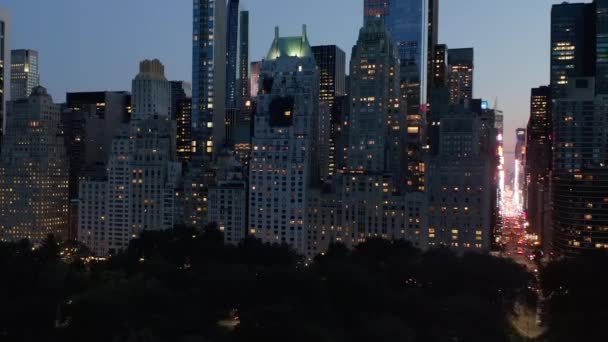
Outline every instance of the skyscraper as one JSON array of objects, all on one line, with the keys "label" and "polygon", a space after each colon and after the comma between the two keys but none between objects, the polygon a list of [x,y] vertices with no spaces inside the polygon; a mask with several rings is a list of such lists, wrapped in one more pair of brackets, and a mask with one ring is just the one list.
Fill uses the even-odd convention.
[{"label": "skyscraper", "polygon": [[193,35],[192,121],[193,129],[193,153],[208,161],[213,156],[214,148],[221,148],[224,138],[224,118],[226,79],[226,28],[227,17],[226,12],[226,0],[194,0]]},{"label": "skyscraper", "polygon": [[240,11],[239,36],[239,76],[240,82],[239,99],[241,107],[244,105],[247,100],[251,98],[250,91],[249,64],[249,11]]},{"label": "skyscraper", "polygon": [[39,85],[40,79],[38,65],[38,52],[34,50],[22,49],[11,51],[11,99],[14,100],[21,99],[29,97],[33,88]]},{"label": "skyscraper", "polygon": [[29,98],[9,102],[7,126],[3,149],[0,155],[0,239],[12,241],[28,239],[36,246],[49,234],[53,234],[60,238],[65,237],[68,224],[68,169],[64,142],[60,129],[60,115],[59,106],[53,103],[45,88],[39,86],[34,88]]},{"label": "skyscraper", "polygon": [[330,45],[326,46],[313,46],[312,50],[319,69],[320,77],[320,101],[324,102],[328,107],[330,115],[330,144],[328,157],[329,161],[328,170],[329,176],[333,175],[336,169],[336,135],[341,124],[340,117],[335,104],[336,98],[345,95],[345,85],[346,61],[345,52],[335,45]]},{"label": "skyscraper", "polygon": [[10,31],[10,17],[8,12],[0,10],[0,139],[3,137],[4,133],[6,117],[6,103],[10,98],[10,87],[9,83],[10,77]]},{"label": "skyscraper", "polygon": [[550,173],[552,158],[552,113],[551,89],[547,86],[533,88],[531,92],[530,116],[527,128],[527,150],[526,157],[527,199],[527,209],[531,231],[538,235],[546,251],[550,245],[550,208]]},{"label": "skyscraper", "polygon": [[569,78],[574,77],[590,77],[594,75],[596,63],[595,59],[596,47],[595,5],[586,3],[569,3],[565,3],[553,5],[551,13],[551,50],[550,83],[553,94],[553,99],[557,99],[565,95]]},{"label": "skyscraper", "polygon": [[440,44],[435,47],[434,52],[435,58],[433,62],[433,71],[432,83],[434,87],[438,88],[447,86],[448,72],[448,47],[444,44]]},{"label": "skyscraper", "polygon": [[448,86],[450,93],[450,100],[452,104],[461,104],[473,99],[474,63],[474,53],[473,48],[463,48],[459,49],[448,49]]},{"label": "skyscraper", "polygon": [[390,173],[397,177],[402,177],[406,158],[404,148],[405,131],[404,110],[400,94],[398,60],[387,30],[383,21],[378,19],[368,20],[360,31],[357,43],[353,48],[350,67],[351,97],[352,101],[349,122],[349,140],[348,163],[349,169],[362,172],[379,173],[385,172]]},{"label": "skyscraper", "polygon": [[239,29],[238,31],[239,17],[239,0],[228,0],[226,38],[227,38],[226,51],[227,62],[226,65],[226,108],[236,108],[237,97],[238,93],[237,86],[237,68],[238,50],[239,46],[238,41]]},{"label": "skyscraper", "polygon": [[318,182],[318,153],[316,143],[318,131],[319,78],[316,64],[304,26],[302,36],[280,37],[276,27],[273,43],[263,64],[260,75],[260,84],[263,88],[257,98],[252,152],[250,165],[249,218],[249,233],[265,242],[276,243],[286,243],[303,255],[307,252],[308,227],[307,220],[307,204],[310,187]]}]

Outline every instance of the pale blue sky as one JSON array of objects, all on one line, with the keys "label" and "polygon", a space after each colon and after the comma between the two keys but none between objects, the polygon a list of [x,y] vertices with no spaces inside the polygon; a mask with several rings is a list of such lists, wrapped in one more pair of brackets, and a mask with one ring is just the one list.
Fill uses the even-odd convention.
[{"label": "pale blue sky", "polygon": [[[171,79],[191,80],[191,60],[192,0],[3,0],[1,6],[9,10],[13,17],[13,47],[38,49],[40,53],[41,79],[57,102],[64,101],[66,91],[102,90],[130,90],[130,80],[136,75],[138,61],[145,58],[160,58],[165,65],[167,76]],[[440,42],[452,47],[475,47],[475,96],[490,100],[499,99],[499,107],[505,111],[507,144],[512,145],[515,127],[525,125],[529,111],[529,93],[531,87],[546,84],[549,78],[549,40],[550,6],[560,0],[440,0]],[[337,44],[349,54],[362,22],[362,0],[242,0],[243,6],[251,12],[251,58],[262,58],[272,41],[274,25],[280,26],[282,34],[298,34],[303,23],[308,25],[309,38],[313,44]]]}]

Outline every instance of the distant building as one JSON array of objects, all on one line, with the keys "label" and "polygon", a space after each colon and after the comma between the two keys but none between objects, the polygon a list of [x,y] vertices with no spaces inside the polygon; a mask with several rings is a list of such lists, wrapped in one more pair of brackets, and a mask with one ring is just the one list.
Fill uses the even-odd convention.
[{"label": "distant building", "polygon": [[474,65],[474,53],[473,48],[463,48],[459,49],[448,49],[448,86],[450,93],[450,99],[452,104],[465,104],[465,102],[473,99]]},{"label": "distant building", "polygon": [[608,94],[608,1],[604,0],[595,0],[596,37],[596,49],[595,53],[596,59],[596,63],[595,67],[596,71],[596,94],[601,94],[603,95]]},{"label": "distant building", "polygon": [[432,82],[434,87],[438,88],[447,86],[448,76],[448,49],[445,44],[441,44],[436,46],[434,51],[433,74]]},{"label": "distant building", "polygon": [[[0,10],[0,139],[4,136],[5,123],[6,119],[6,103],[10,98],[10,86],[9,82],[10,78],[10,68],[7,66],[11,65],[9,52],[10,50],[10,16],[8,12]],[[0,147],[2,146],[0,142]]]},{"label": "distant building", "polygon": [[304,28],[302,35],[293,37],[280,37],[276,27],[274,40],[262,67],[259,84],[262,88],[257,99],[249,177],[250,184],[249,199],[249,233],[264,242],[275,243],[286,243],[302,255],[308,252],[307,204],[310,187],[319,182],[318,153],[316,142],[319,132],[318,122],[319,100],[319,78],[317,66]]},{"label": "distant building", "polygon": [[38,56],[38,52],[34,50],[20,49],[20,50],[11,50],[11,100],[15,100],[27,98],[32,93],[33,88],[40,85],[40,81]]},{"label": "distant building", "polygon": [[344,51],[334,45],[327,45],[323,46],[313,46],[312,50],[319,68],[320,78],[320,101],[325,103],[328,107],[331,125],[329,128],[330,139],[328,153],[328,175],[331,176],[336,172],[336,139],[341,123],[339,119],[340,114],[336,112],[336,98],[345,95],[345,87],[346,59]]},{"label": "distant building", "polygon": [[64,141],[61,135],[59,106],[53,103],[45,88],[38,86],[33,89],[32,93],[28,98],[9,102],[6,134],[4,138],[4,147],[0,156],[0,238],[4,241],[14,241],[28,239],[35,245],[39,245],[50,233],[59,238],[65,238],[68,226],[68,168]]}]

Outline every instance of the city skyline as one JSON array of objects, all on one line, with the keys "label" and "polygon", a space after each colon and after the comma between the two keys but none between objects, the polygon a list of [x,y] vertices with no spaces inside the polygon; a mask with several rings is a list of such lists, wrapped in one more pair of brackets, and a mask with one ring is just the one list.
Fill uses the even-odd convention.
[{"label": "city skyline", "polygon": [[[99,3],[65,0],[59,3],[40,3],[34,0],[7,0],[3,6],[13,17],[12,48],[37,49],[40,53],[40,65],[41,83],[58,102],[63,102],[66,91],[129,90],[134,65],[139,61],[148,58],[158,58],[166,65],[168,79],[191,81],[191,41],[192,29],[190,0],[171,2],[160,0],[146,0],[146,6],[139,0],[126,3],[116,0]],[[497,98],[498,105],[505,113],[505,136],[508,153],[514,149],[514,129],[525,126],[529,112],[529,89],[549,83],[549,50],[550,7],[562,1],[550,0],[535,2],[519,0],[507,3],[492,3],[480,0],[466,0],[461,2],[442,1],[440,5],[439,42],[451,48],[473,47],[475,51],[475,82],[474,97],[487,99],[492,106]],[[324,11],[315,10],[322,1],[316,0],[299,3],[295,1],[257,0],[254,8],[252,0],[242,0],[242,9],[250,10],[251,26],[250,61],[262,59],[272,41],[274,26],[278,26],[287,34],[297,34],[303,23],[308,25],[311,45],[336,44],[346,52],[348,60],[363,20],[361,11],[363,0],[338,0],[323,4]],[[114,25],[102,29],[87,24],[90,17],[81,13],[95,13],[99,20],[113,21]],[[341,11],[339,30],[330,30],[337,10]],[[24,23],[30,20],[38,21],[44,32]],[[69,25],[53,25],[59,16]],[[526,64],[518,57],[521,50],[526,52]],[[137,26],[131,23],[133,16],[139,18]],[[155,24],[170,21],[171,26]],[[527,11],[517,10],[526,5]],[[268,13],[273,13],[271,20],[267,18]],[[493,29],[484,30],[479,27],[488,27]],[[494,30],[503,26],[506,30]],[[156,39],[144,39],[152,35]],[[513,26],[514,22],[525,24]],[[90,63],[97,66],[91,70]],[[69,27],[80,27],[76,31]],[[131,43],[137,38],[137,44]]]}]

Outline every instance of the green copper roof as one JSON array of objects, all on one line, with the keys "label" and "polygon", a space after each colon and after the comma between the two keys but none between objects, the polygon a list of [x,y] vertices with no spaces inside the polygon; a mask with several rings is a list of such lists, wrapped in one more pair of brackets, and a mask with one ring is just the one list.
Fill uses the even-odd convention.
[{"label": "green copper roof", "polygon": [[267,60],[273,60],[278,58],[287,56],[290,57],[312,57],[313,55],[311,47],[307,38],[306,27],[304,24],[303,28],[303,32],[302,36],[284,37],[279,37],[278,32],[278,28],[275,28],[275,37],[271,47],[267,55]]}]

